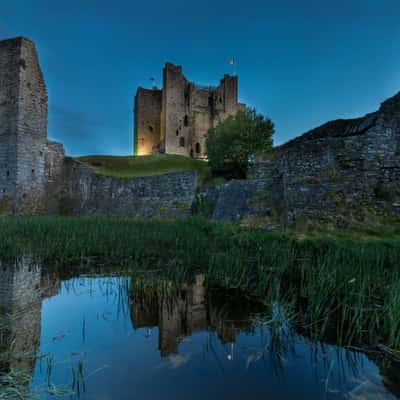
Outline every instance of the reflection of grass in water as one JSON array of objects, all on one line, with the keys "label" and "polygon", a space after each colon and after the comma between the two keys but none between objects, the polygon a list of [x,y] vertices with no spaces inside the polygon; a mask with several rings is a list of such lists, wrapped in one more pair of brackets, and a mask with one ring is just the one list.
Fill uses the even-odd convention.
[{"label": "reflection of grass in water", "polygon": [[31,393],[29,389],[30,378],[30,374],[26,374],[25,372],[15,370],[11,370],[9,373],[2,375],[1,379],[0,392],[0,399],[23,399],[27,398]]},{"label": "reflection of grass in water", "polygon": [[46,395],[50,395],[56,397],[63,397],[75,393],[65,386],[55,386],[49,381],[46,387],[30,387],[31,381],[31,375],[23,371],[17,369],[13,369],[7,373],[2,375],[0,379],[0,400],[12,400],[35,399],[41,399],[47,397]]},{"label": "reflection of grass in water", "polygon": [[[70,396],[76,394],[79,398],[81,393],[85,391],[85,382],[83,370],[83,358],[79,359],[76,366],[71,365],[71,381],[70,385],[57,385],[53,384],[52,379],[53,372],[58,363],[52,354],[38,354],[35,352],[16,352],[14,348],[14,335],[13,321],[7,319],[7,322],[3,321],[0,327],[0,364],[2,369],[0,371],[0,400],[44,399],[50,395],[54,397],[61,397]],[[13,361],[19,363],[36,363],[43,378],[41,383],[33,378],[30,371],[20,367],[11,368],[10,365]],[[66,335],[60,331],[51,341],[56,342],[62,339]],[[89,378],[106,367],[105,366],[94,371],[88,375]],[[85,322],[83,319],[83,331],[85,328]]]},{"label": "reflection of grass in water", "polygon": [[266,233],[259,230],[245,229],[236,226],[216,224],[197,219],[171,223],[149,222],[136,222],[128,220],[87,218],[5,218],[0,221],[0,253],[5,257],[16,257],[29,250],[49,264],[66,265],[77,265],[88,263],[114,263],[136,270],[165,270],[170,279],[178,281],[189,276],[195,271],[206,272],[209,284],[230,288],[238,288],[261,297],[267,305],[276,302],[282,305],[289,303],[294,311],[293,323],[317,339],[333,335],[341,345],[357,343],[375,345],[382,344],[392,349],[400,349],[400,271],[398,264],[400,253],[399,229],[395,226],[381,228],[388,239],[380,240],[373,229],[359,230],[362,239],[357,241],[354,229],[340,233],[332,232],[305,233],[300,236],[296,233]]},{"label": "reflection of grass in water", "polygon": [[[106,366],[97,369],[89,374],[85,378],[84,371],[84,367],[83,358],[79,359],[75,365],[71,364],[71,383],[68,385],[53,385],[52,380],[53,371],[57,363],[52,354],[42,355],[31,358],[39,360],[40,364],[40,370],[42,370],[42,362],[45,361],[44,382],[41,384],[32,380],[31,374],[23,370],[16,369],[12,369],[8,372],[1,375],[0,382],[0,400],[38,399],[47,398],[47,394],[56,397],[62,397],[75,395],[80,399],[80,395],[86,391],[86,386],[85,381],[89,378],[106,368]],[[31,356],[26,354],[19,355],[20,359],[27,358]]]}]

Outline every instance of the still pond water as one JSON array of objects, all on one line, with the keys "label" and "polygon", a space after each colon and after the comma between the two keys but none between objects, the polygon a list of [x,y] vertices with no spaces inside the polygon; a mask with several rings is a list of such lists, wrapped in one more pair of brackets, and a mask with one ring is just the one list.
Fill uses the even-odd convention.
[{"label": "still pond water", "polygon": [[0,322],[9,328],[2,332],[2,357],[0,374],[7,374],[11,369],[28,371],[31,380],[26,384],[41,398],[57,398],[50,391],[65,390],[65,399],[202,399],[248,399],[252,398],[309,400],[318,399],[400,399],[399,368],[362,353],[311,340],[292,331],[283,325],[278,329],[271,329],[263,306],[231,292],[205,289],[203,276],[197,276],[192,283],[183,285],[179,290],[167,295],[160,289],[133,289],[130,278],[109,276],[95,277],[82,275],[74,278],[45,273],[37,267],[2,268],[0,279]]}]

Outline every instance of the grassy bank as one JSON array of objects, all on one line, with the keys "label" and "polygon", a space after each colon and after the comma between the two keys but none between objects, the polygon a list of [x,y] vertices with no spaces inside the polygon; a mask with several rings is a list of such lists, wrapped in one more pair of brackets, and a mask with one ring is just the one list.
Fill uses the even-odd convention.
[{"label": "grassy bank", "polygon": [[94,168],[100,174],[111,176],[129,178],[156,175],[181,171],[196,171],[201,181],[206,182],[212,180],[211,172],[207,162],[187,157],[176,155],[165,155],[160,154],[148,156],[128,156],[124,157],[120,156],[87,156],[78,158],[78,160]]},{"label": "grassy bank", "polygon": [[337,233],[333,232],[305,233],[266,233],[260,230],[244,229],[236,226],[216,224],[198,219],[193,219],[174,223],[140,222],[100,219],[35,217],[31,218],[0,218],[0,253],[2,260],[11,259],[29,253],[39,257],[48,265],[70,266],[88,263],[123,265],[136,271],[163,271],[172,279],[182,279],[194,272],[202,271],[206,273],[208,283],[226,288],[238,288],[262,299],[267,306],[277,302],[284,307],[293,324],[317,338],[332,336],[342,345],[356,343],[400,349],[400,245],[397,228],[391,230],[387,240],[376,236],[373,231],[366,229],[361,240],[355,239],[355,231]]}]

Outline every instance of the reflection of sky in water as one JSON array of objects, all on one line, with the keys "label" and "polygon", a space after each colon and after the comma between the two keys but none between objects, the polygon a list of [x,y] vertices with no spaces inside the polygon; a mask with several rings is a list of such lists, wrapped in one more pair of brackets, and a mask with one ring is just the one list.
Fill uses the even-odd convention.
[{"label": "reflection of sky in water", "polygon": [[[72,369],[76,371],[81,360],[85,379],[85,393],[81,393],[82,399],[242,399],[254,396],[271,399],[394,399],[384,388],[378,369],[365,355],[340,349],[334,346],[315,343],[301,337],[292,335],[276,344],[271,351],[271,332],[258,324],[253,331],[236,329],[235,343],[221,342],[222,322],[216,318],[210,322],[210,309],[204,314],[197,308],[187,308],[187,302],[199,301],[202,292],[196,292],[198,297],[186,295],[184,312],[178,309],[179,325],[165,320],[165,315],[158,314],[158,326],[134,328],[135,321],[131,321],[132,307],[116,279],[100,278],[82,278],[63,282],[59,295],[43,300],[40,354],[53,354],[54,363],[51,370],[51,380],[55,385],[70,384],[72,380]],[[159,333],[169,324],[169,334],[178,332],[174,328],[181,329],[177,354],[164,350],[164,358],[159,354],[169,337],[164,335],[164,342],[159,341]],[[33,381],[37,384],[46,381],[47,360],[36,361]],[[207,315],[206,327],[189,319],[195,315]],[[191,323],[194,328],[189,336],[184,335]],[[235,325],[233,320],[227,324]]]}]

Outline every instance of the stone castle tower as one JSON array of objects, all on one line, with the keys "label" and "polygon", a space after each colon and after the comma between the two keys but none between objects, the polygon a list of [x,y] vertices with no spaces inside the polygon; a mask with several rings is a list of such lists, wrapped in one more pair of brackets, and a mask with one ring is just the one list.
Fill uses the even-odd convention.
[{"label": "stone castle tower", "polygon": [[43,211],[46,187],[51,180],[53,160],[56,152],[63,158],[63,151],[62,144],[47,141],[47,115],[48,109],[46,88],[34,43],[26,38],[19,37],[11,39],[0,41],[0,213],[35,213]]},{"label": "stone castle tower", "polygon": [[135,126],[135,155],[147,155],[158,153],[174,154],[199,158],[205,158],[205,137],[208,130],[239,110],[244,109],[245,105],[238,102],[238,77],[225,75],[218,87],[200,86],[188,81],[183,74],[181,66],[176,66],[167,62],[163,71],[163,88],[160,90],[156,88],[150,89],[138,88],[135,98],[134,118]]}]

